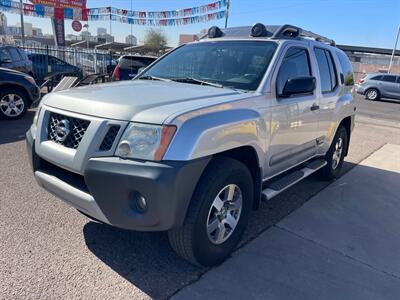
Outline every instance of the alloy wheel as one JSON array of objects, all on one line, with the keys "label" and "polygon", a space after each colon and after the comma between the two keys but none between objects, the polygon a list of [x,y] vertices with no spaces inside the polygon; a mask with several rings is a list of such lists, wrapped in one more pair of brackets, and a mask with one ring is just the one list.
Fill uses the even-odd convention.
[{"label": "alloy wheel", "polygon": [[239,221],[242,212],[243,198],[242,193],[239,187],[234,184],[229,184],[220,191],[215,198],[209,210],[206,227],[209,240],[214,244],[222,244],[232,235]]},{"label": "alloy wheel", "polygon": [[334,170],[339,166],[343,151],[343,140],[340,136],[336,142],[335,147],[335,148],[333,152],[332,161],[332,169]]},{"label": "alloy wheel", "polygon": [[371,100],[375,100],[377,98],[378,94],[379,93],[375,90],[370,90],[369,92],[368,90],[367,97],[367,98]]},{"label": "alloy wheel", "polygon": [[0,109],[3,114],[8,117],[18,117],[24,111],[25,105],[24,101],[23,101],[22,97],[16,94],[6,94],[0,101]]}]

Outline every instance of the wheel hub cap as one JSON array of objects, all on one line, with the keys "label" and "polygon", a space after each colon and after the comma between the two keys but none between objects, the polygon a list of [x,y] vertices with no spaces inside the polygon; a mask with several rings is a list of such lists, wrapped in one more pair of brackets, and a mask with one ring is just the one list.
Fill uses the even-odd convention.
[{"label": "wheel hub cap", "polygon": [[343,147],[343,139],[341,138],[339,138],[336,143],[335,146],[334,153],[333,151],[332,164],[332,169],[336,169],[340,163],[341,157],[342,157]]},{"label": "wheel hub cap", "polygon": [[18,95],[14,94],[8,94],[3,97],[0,101],[0,109],[3,114],[9,117],[16,117],[20,115],[23,112],[24,108],[24,102],[22,98]]},{"label": "wheel hub cap", "polygon": [[236,184],[231,184],[224,187],[215,198],[209,211],[206,226],[208,237],[211,242],[215,244],[221,244],[227,240],[233,233],[239,221],[242,209],[243,200],[240,188]]}]

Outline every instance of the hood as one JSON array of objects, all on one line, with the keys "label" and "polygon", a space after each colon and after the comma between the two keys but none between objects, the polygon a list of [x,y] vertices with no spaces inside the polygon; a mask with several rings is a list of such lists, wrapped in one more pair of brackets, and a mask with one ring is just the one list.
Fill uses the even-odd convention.
[{"label": "hood", "polygon": [[64,110],[94,116],[110,119],[141,122],[158,124],[162,124],[169,115],[207,106],[234,100],[245,97],[247,94],[227,89],[183,83],[143,80],[136,80],[134,81],[127,81],[81,87],[48,94],[42,101],[43,104]]},{"label": "hood", "polygon": [[3,68],[0,67],[0,72],[5,73],[9,73],[19,75],[28,76],[28,74],[18,71],[13,69]]}]

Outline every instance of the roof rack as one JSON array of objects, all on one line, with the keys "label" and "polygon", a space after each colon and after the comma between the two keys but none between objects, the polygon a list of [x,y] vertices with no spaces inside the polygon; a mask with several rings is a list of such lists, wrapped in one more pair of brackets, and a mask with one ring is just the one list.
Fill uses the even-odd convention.
[{"label": "roof rack", "polygon": [[327,43],[333,46],[337,45],[336,44],[334,40],[325,37],[314,33],[310,31],[304,30],[302,28],[295,26],[286,24],[279,27],[274,33],[272,37],[273,38],[277,39],[278,38],[309,38],[323,43]]},{"label": "roof rack", "polygon": [[216,26],[211,27],[207,33],[199,38],[198,40],[221,37],[227,38],[232,37],[249,37],[249,36],[262,38],[260,37],[275,39],[294,39],[307,38],[311,39],[334,46],[336,45],[334,40],[325,37],[303,29],[299,27],[287,24],[281,26],[271,25],[265,25],[261,23],[256,23],[255,25],[251,26],[232,27],[223,29],[221,29]]}]

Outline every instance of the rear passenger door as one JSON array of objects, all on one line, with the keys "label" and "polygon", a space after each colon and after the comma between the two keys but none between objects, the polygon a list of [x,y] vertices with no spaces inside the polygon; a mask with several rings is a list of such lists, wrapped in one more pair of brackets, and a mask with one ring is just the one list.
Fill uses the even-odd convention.
[{"label": "rear passenger door", "polygon": [[319,80],[317,80],[317,90],[319,94],[319,106],[320,108],[318,118],[318,125],[317,144],[322,145],[328,141],[331,136],[334,132],[331,132],[335,129],[333,126],[333,120],[336,104],[339,98],[339,85],[338,72],[337,72],[333,55],[329,49],[320,47],[314,47],[314,53],[319,73]]}]

